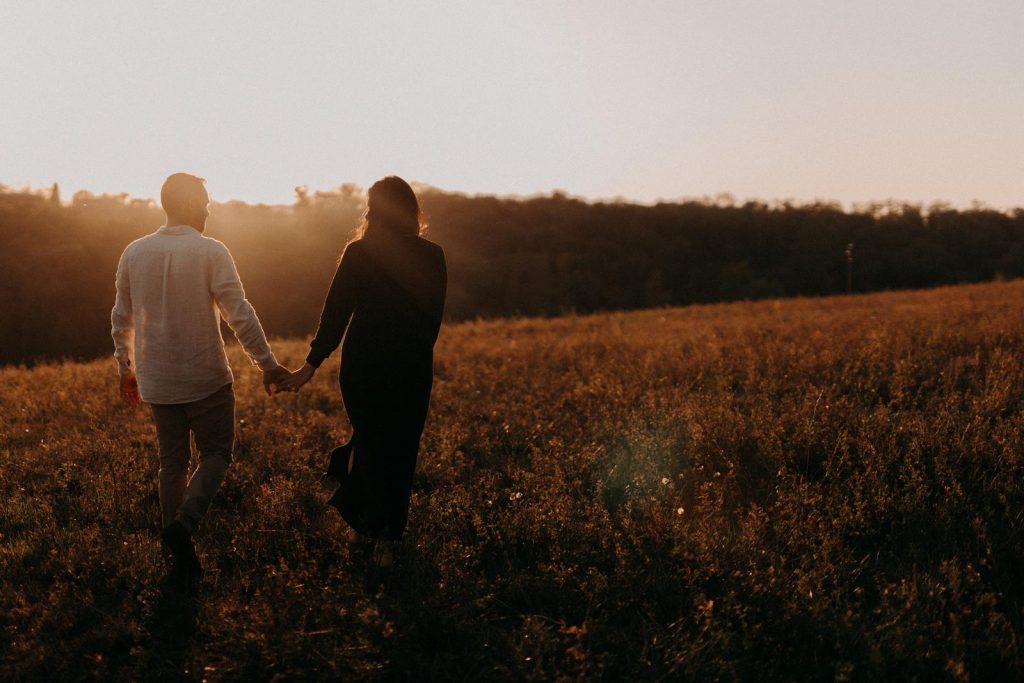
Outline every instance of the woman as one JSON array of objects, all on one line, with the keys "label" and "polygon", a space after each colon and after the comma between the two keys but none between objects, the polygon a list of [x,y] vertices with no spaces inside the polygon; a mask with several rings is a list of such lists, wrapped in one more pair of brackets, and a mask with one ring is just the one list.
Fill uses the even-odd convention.
[{"label": "woman", "polygon": [[395,542],[400,539],[405,528],[419,442],[426,417],[432,383],[433,346],[439,331],[446,291],[446,264],[442,248],[420,236],[424,225],[415,192],[403,179],[390,175],[371,185],[360,237],[347,244],[323,307],[320,323],[306,361],[280,388],[293,391],[305,384],[345,337],[341,360],[340,389],[353,430],[351,441],[332,452],[327,474],[341,483],[329,503],[335,505],[351,528],[348,537],[351,543],[365,537],[377,541],[376,560],[381,567],[392,565]]}]

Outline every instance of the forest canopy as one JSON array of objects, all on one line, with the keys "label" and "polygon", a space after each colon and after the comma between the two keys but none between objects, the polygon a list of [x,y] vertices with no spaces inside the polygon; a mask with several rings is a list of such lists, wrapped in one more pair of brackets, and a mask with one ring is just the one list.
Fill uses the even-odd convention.
[{"label": "forest canopy", "polygon": [[[941,205],[879,203],[847,211],[832,203],[736,202],[728,198],[642,205],[620,202],[588,202],[559,193],[529,198],[460,195],[422,186],[417,190],[429,224],[426,236],[446,249],[450,290],[445,314],[449,320],[519,315],[540,316],[737,300],[833,294],[931,286],[1024,276],[1024,209],[1002,212],[979,206],[963,210]],[[42,192],[0,188],[0,312],[0,363],[29,363],[45,359],[95,357],[110,352],[109,319],[117,260],[126,244],[159,228],[165,215],[153,201],[118,195],[97,195],[82,191],[62,202],[57,187]],[[348,183],[328,192],[297,188],[293,205],[252,205],[235,201],[213,205],[206,234],[224,242],[232,252],[248,296],[271,337],[308,335],[315,329],[321,305],[341,251],[358,226],[365,203],[364,190]]]}]

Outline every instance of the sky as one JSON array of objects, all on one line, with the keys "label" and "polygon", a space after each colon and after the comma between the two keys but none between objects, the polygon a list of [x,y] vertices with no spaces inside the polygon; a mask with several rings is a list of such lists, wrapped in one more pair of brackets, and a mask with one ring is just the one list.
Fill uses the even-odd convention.
[{"label": "sky", "polygon": [[290,204],[297,184],[324,191],[350,181],[365,187],[387,173],[453,191],[523,196],[559,189],[576,196],[650,202],[730,193],[739,199],[835,200],[849,206],[887,199],[968,206],[977,201],[996,208],[1024,207],[1024,4],[1023,0],[929,1],[874,0],[626,1],[318,2],[63,2],[4,0],[0,5],[0,184],[43,188],[59,181],[65,196],[78,189],[155,198],[166,175],[181,170],[205,176],[213,199]]}]

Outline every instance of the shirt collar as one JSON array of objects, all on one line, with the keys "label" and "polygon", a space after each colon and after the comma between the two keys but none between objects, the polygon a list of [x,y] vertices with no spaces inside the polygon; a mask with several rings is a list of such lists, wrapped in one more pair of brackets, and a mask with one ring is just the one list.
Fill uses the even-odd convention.
[{"label": "shirt collar", "polygon": [[157,231],[158,234],[167,235],[186,235],[193,234],[197,235],[202,234],[193,227],[186,225],[177,225],[169,226],[165,225],[160,227]]}]

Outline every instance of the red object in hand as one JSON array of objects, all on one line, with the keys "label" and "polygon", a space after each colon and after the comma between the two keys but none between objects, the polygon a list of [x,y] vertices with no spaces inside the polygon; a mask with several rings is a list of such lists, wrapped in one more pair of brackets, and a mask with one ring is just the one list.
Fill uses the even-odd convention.
[{"label": "red object in hand", "polygon": [[121,376],[120,386],[121,396],[122,400],[130,407],[135,408],[139,406],[141,402],[138,386],[137,379],[134,373],[130,373]]}]

